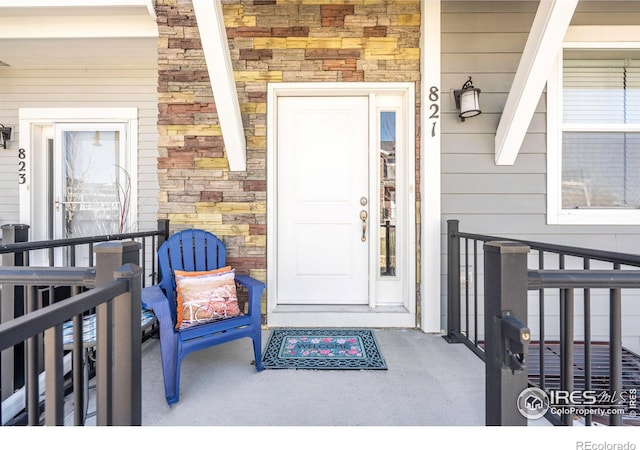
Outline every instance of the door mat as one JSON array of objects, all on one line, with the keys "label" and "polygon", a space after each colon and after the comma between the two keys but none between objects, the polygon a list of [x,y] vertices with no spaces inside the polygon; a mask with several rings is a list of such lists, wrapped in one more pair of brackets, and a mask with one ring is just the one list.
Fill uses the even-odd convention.
[{"label": "door mat", "polygon": [[265,368],[274,369],[282,369],[291,368],[295,369],[330,370],[386,370],[387,367],[372,330],[346,329],[273,329],[262,356],[262,363]]}]

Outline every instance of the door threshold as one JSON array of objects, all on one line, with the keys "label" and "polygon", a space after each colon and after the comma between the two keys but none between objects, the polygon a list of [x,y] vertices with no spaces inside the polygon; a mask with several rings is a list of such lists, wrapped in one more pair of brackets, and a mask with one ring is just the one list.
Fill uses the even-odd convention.
[{"label": "door threshold", "polygon": [[402,306],[369,308],[369,306],[348,305],[344,306],[328,305],[278,305],[275,309],[267,313],[267,327],[364,327],[387,328],[415,328],[417,325],[415,313]]},{"label": "door threshold", "polygon": [[279,305],[272,311],[275,313],[331,313],[331,312],[346,313],[409,313],[406,307],[398,305],[390,306],[380,306],[373,308],[368,305],[330,305],[316,304],[312,305],[306,304],[290,304],[286,305]]}]

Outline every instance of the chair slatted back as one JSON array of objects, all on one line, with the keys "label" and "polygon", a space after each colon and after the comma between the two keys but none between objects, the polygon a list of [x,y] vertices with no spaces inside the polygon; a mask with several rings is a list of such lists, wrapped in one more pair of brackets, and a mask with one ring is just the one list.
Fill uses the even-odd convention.
[{"label": "chair slatted back", "polygon": [[174,324],[176,319],[176,286],[174,270],[195,271],[204,271],[217,269],[226,266],[226,248],[223,242],[211,233],[201,230],[184,230],[170,236],[161,246],[158,251],[158,262],[161,280],[159,284],[168,298]]}]

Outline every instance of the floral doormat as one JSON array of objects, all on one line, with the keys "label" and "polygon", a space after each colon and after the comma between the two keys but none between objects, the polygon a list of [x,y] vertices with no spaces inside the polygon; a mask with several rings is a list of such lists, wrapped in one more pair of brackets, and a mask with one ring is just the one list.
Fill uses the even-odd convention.
[{"label": "floral doormat", "polygon": [[263,367],[271,369],[279,369],[292,368],[296,369],[361,370],[386,370],[387,367],[372,330],[346,329],[273,329],[262,357]]}]

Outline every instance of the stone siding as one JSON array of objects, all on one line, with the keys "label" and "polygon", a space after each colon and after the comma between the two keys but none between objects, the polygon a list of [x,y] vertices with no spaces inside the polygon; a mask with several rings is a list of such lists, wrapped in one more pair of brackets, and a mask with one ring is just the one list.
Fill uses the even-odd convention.
[{"label": "stone siding", "polygon": [[246,273],[264,281],[266,277],[266,96],[268,82],[415,82],[418,100],[420,72],[419,50],[420,28],[420,0],[299,1],[277,0],[223,0],[223,10],[247,143],[247,172],[230,172],[191,0],[156,0],[159,30],[159,155],[158,164],[160,191],[159,218],[170,219],[172,231],[194,227],[208,230],[219,236],[227,245],[229,262],[241,273]]}]

